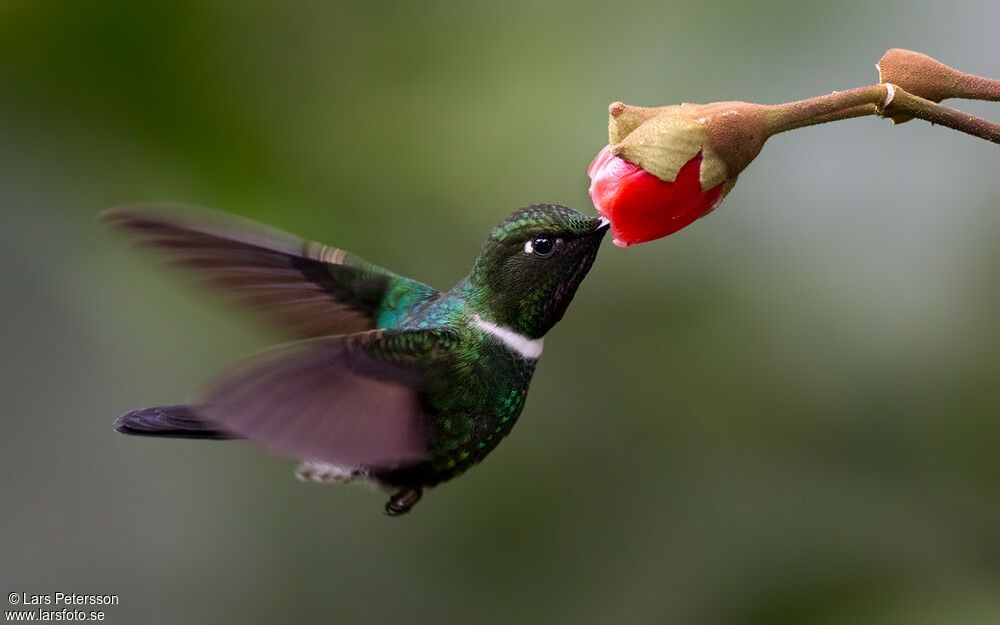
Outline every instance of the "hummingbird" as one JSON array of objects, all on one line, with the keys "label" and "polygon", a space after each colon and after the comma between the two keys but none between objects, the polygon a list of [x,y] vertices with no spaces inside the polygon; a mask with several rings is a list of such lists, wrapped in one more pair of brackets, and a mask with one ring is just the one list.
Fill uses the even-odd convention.
[{"label": "hummingbird", "polygon": [[424,490],[455,478],[484,459],[509,434],[522,411],[546,334],[561,318],[591,267],[610,222],[555,204],[533,204],[510,213],[489,234],[469,274],[445,292],[383,268],[343,250],[307,240],[249,220],[210,210],[179,205],[131,205],[104,212],[101,218],[206,288],[286,332],[292,341],[267,349],[209,380],[184,404],[129,411],[114,422],[117,432],[130,435],[202,439],[243,439],[300,462],[295,474],[301,481],[329,483],[371,482],[391,493],[384,511],[391,516],[406,514],[421,498]]}]

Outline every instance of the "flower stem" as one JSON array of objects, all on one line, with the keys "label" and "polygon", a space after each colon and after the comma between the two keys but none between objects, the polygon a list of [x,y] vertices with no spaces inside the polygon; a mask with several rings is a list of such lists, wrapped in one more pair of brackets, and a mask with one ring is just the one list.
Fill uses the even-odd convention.
[{"label": "flower stem", "polygon": [[[1000,125],[933,102],[909,93],[895,85],[880,84],[856,88],[789,103],[774,105],[765,105],[763,109],[769,135],[818,124],[871,115],[902,118],[915,117],[996,143],[1000,145]],[[989,79],[982,79],[979,93],[986,97],[994,86],[988,84]],[[996,95],[1000,97],[1000,89]]]},{"label": "flower stem", "polygon": [[813,125],[854,118],[867,116],[878,115],[878,107],[874,104],[864,104],[837,111],[827,116],[821,116],[814,119],[814,124],[808,124]]},{"label": "flower stem", "polygon": [[887,89],[883,84],[838,91],[824,95],[798,101],[774,105],[765,105],[765,115],[770,135],[818,124],[861,116],[877,114],[877,107],[883,103],[887,96]]},{"label": "flower stem", "polygon": [[953,96],[967,99],[971,99],[991,101],[1000,101],[1000,80],[969,74],[963,74],[959,81],[960,85],[960,95]]}]

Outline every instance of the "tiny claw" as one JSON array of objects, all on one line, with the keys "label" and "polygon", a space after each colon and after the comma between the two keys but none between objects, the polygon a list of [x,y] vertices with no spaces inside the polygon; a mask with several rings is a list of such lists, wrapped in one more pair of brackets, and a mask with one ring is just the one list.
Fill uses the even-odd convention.
[{"label": "tiny claw", "polygon": [[389,516],[399,516],[408,513],[412,508],[422,497],[422,489],[418,488],[406,488],[398,491],[390,497],[389,501],[385,504],[385,514]]}]

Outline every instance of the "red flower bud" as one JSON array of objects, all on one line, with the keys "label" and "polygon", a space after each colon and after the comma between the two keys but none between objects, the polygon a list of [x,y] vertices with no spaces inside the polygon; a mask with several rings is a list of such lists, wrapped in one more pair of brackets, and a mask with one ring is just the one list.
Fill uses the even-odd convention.
[{"label": "red flower bud", "polygon": [[612,154],[610,146],[604,146],[587,170],[592,182],[588,191],[598,211],[611,222],[613,242],[620,247],[664,237],[683,228],[712,210],[722,200],[724,181],[706,191],[701,188],[700,173],[703,156],[701,150],[680,168],[673,182],[665,181],[639,167]]},{"label": "red flower bud", "polygon": [[597,155],[588,170],[591,181],[589,193],[598,211],[610,221],[615,244],[622,247],[663,237],[682,229],[715,208],[732,188],[738,176],[760,151],[770,132],[767,107],[743,102],[724,102],[704,105],[687,104],[655,108],[634,107],[615,102],[609,109],[609,144]]}]

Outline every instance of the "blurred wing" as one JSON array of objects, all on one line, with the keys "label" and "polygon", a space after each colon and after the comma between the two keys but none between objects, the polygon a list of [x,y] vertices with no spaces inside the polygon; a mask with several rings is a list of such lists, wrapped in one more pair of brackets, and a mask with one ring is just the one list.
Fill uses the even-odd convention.
[{"label": "blurred wing", "polygon": [[448,330],[374,330],[366,332],[297,342],[266,351],[211,382],[193,401],[197,414],[233,434],[253,440],[271,450],[296,458],[354,467],[392,468],[427,460],[432,421],[428,395],[443,381],[449,361],[449,345],[458,339]]},{"label": "blurred wing", "polygon": [[224,295],[228,300],[261,312],[269,321],[300,339],[366,330],[376,327],[379,315],[387,315],[436,295],[435,289],[398,275],[341,250],[301,239],[293,235],[244,219],[208,210],[179,205],[142,205],[108,210],[101,216],[116,229],[126,232],[142,247],[156,249],[166,260],[168,265],[180,268],[192,276],[197,284]]}]

